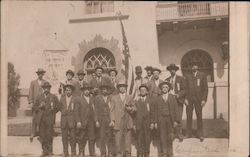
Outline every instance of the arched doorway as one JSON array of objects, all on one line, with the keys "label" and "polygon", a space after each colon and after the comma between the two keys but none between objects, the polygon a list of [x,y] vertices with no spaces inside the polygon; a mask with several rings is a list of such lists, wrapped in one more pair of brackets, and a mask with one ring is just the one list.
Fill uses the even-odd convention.
[{"label": "arched doorway", "polygon": [[207,76],[208,83],[209,82],[213,82],[214,80],[214,79],[213,61],[210,55],[205,51],[199,49],[195,49],[186,53],[183,57],[181,61],[181,66],[182,72],[184,76],[190,73],[191,72],[192,64],[194,63],[198,64],[199,68],[200,71],[204,72]]},{"label": "arched doorway", "polygon": [[94,69],[98,66],[99,66],[103,67],[105,71],[103,72],[106,72],[112,68],[115,68],[116,63],[113,55],[108,49],[100,47],[98,47],[93,49],[92,49],[88,52],[84,58],[83,63],[84,69],[86,70],[87,74],[89,74],[94,71]]}]

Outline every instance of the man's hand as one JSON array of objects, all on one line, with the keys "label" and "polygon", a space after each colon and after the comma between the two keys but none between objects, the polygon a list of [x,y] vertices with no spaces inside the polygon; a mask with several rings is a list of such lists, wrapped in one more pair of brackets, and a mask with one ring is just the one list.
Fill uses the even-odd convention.
[{"label": "man's hand", "polygon": [[111,121],[109,125],[110,127],[114,127],[114,121]]},{"label": "man's hand", "polygon": [[204,107],[206,103],[207,102],[203,100],[201,103],[201,106]]},{"label": "man's hand", "polygon": [[158,127],[157,123],[154,124],[155,129],[159,128]]},{"label": "man's hand", "polygon": [[189,103],[187,99],[186,100],[185,98],[184,103],[186,106],[186,107],[189,106]]},{"label": "man's hand", "polygon": [[152,122],[150,125],[150,129],[153,130],[154,128],[154,124]]},{"label": "man's hand", "polygon": [[97,120],[96,122],[96,127],[99,128],[100,126],[99,122]]},{"label": "man's hand", "polygon": [[77,122],[77,128],[81,128],[81,122]]},{"label": "man's hand", "polygon": [[174,122],[174,128],[178,126],[178,123],[176,122]]}]

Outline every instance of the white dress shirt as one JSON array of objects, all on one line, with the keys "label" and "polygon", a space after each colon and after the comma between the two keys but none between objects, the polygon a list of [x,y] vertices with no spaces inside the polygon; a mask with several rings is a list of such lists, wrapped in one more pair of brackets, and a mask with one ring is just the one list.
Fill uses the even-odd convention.
[{"label": "white dress shirt", "polygon": [[168,92],[167,94],[163,94],[162,96],[165,102],[167,101],[168,97]]},{"label": "white dress shirt", "polygon": [[90,98],[86,96],[84,96],[84,97],[88,104],[89,104],[90,100]]},{"label": "white dress shirt", "polygon": [[119,93],[121,94],[119,94],[122,101],[126,100],[125,99],[125,93],[123,94]]},{"label": "white dress shirt", "polygon": [[157,86],[159,86],[159,79],[155,80],[156,87]]}]

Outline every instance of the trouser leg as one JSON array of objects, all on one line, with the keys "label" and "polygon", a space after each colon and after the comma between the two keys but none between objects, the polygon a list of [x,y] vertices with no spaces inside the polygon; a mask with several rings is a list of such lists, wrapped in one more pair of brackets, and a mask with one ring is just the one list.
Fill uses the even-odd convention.
[{"label": "trouser leg", "polygon": [[126,156],[126,157],[130,157],[131,155],[131,140],[132,142],[131,134],[132,136],[131,132],[132,134],[131,130],[126,130],[125,133],[125,152],[124,152]]},{"label": "trouser leg", "polygon": [[159,124],[160,134],[160,139],[161,155],[163,157],[167,157],[167,122],[166,117],[164,117],[160,120]]},{"label": "trouser leg", "polygon": [[109,128],[108,137],[108,152],[109,156],[112,156],[110,157],[115,156],[115,141],[113,129]]},{"label": "trouser leg", "polygon": [[144,131],[144,137],[145,141],[144,146],[144,157],[148,157],[150,152],[150,145],[151,141],[150,132],[149,126],[145,126]]},{"label": "trouser leg", "polygon": [[142,157],[143,151],[143,145],[142,147],[143,143],[143,131],[141,128],[137,133],[137,155],[138,157]]},{"label": "trouser leg", "polygon": [[76,155],[76,145],[75,132],[75,128],[70,128],[69,131],[70,135],[70,139],[71,153],[72,155]]},{"label": "trouser leg", "polygon": [[168,118],[166,122],[167,130],[167,157],[173,157],[173,142],[174,136],[172,123],[170,118]]},{"label": "trouser leg", "polygon": [[102,126],[101,124],[99,135],[100,133],[100,148],[101,156],[105,156],[106,155],[106,151],[107,137],[107,133],[106,135],[107,130],[105,129],[108,129],[104,126],[106,124],[103,124]]},{"label": "trouser leg", "polygon": [[67,126],[66,128],[62,128],[62,136],[63,150],[64,154],[66,155],[70,154],[68,152],[68,132],[69,130]]},{"label": "trouser leg", "polygon": [[203,135],[203,127],[202,112],[202,108],[201,103],[200,101],[196,101],[194,105],[197,119],[197,133],[198,137],[204,136]]},{"label": "trouser leg", "polygon": [[122,148],[121,144],[122,138],[122,131],[120,130],[116,130],[115,133],[115,141],[116,155],[117,157],[121,157],[122,155]]},{"label": "trouser leg", "polygon": [[191,102],[189,102],[189,104],[186,109],[187,119],[187,125],[186,129],[187,127],[186,134],[189,136],[193,135],[192,134],[192,123],[193,109],[193,103]]},{"label": "trouser leg", "polygon": [[88,138],[88,142],[89,152],[90,156],[95,156],[95,137],[96,139],[95,134],[95,125],[93,121],[91,121],[88,123],[87,130]]}]

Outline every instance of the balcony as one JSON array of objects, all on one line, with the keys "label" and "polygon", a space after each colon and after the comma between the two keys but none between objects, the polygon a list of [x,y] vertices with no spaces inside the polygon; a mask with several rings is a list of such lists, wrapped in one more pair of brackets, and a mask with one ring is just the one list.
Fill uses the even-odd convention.
[{"label": "balcony", "polygon": [[156,7],[156,18],[157,22],[163,22],[178,21],[182,21],[198,19],[208,19],[219,18],[228,17],[228,2],[189,2],[183,3],[179,2],[173,3],[164,3],[160,2]]}]

